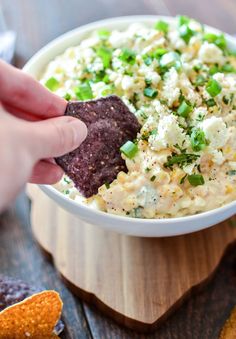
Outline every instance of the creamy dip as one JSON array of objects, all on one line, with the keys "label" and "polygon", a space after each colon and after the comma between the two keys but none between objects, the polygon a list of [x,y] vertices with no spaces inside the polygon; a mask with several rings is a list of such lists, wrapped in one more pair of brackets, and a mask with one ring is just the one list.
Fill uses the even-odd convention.
[{"label": "creamy dip", "polygon": [[124,31],[114,30],[110,31],[102,29],[94,32],[77,46],[69,48],[62,54],[49,63],[40,81],[56,94],[70,100],[86,100],[112,94],[118,95],[138,119],[142,127],[135,140],[121,151],[129,172],[120,172],[113,182],[100,187],[98,194],[88,199],[84,198],[74,186],[71,180],[65,175],[54,187],[73,200],[87,204],[94,208],[110,213],[140,218],[157,218],[176,217],[195,214],[221,206],[236,199],[236,58],[233,52],[228,50],[224,34],[216,35],[205,31],[204,26],[192,19],[180,16],[171,24],[160,20],[152,27],[137,23],[129,26]]}]

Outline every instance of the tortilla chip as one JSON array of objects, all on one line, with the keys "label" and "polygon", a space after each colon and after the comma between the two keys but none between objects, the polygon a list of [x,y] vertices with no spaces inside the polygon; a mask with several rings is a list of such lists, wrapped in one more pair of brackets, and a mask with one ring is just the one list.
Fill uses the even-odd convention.
[{"label": "tortilla chip", "polygon": [[[6,276],[0,275],[0,311],[1,311],[10,306],[20,302],[29,297],[37,293],[44,291],[46,289],[42,286],[34,286],[21,280],[13,278]],[[55,333],[59,335],[63,330],[64,328],[64,325],[60,319],[55,327],[54,332]]]},{"label": "tortilla chip", "polygon": [[221,331],[219,339],[235,339],[236,337],[236,307],[234,307],[230,315],[229,320],[228,318],[222,330]]},{"label": "tortilla chip", "polygon": [[127,172],[125,161],[121,158],[120,148],[126,141],[135,139],[140,128],[140,124],[134,114],[130,112],[128,108],[119,97],[114,95],[107,97],[95,100],[80,102],[75,101],[68,103],[65,115],[69,115],[77,118],[81,120],[87,125],[88,131],[87,139],[75,150],[65,155],[55,159],[58,165],[60,165],[65,172],[71,179],[80,192],[86,197],[90,197],[98,192],[98,188],[105,183],[109,184],[115,179],[118,173],[122,171]]},{"label": "tortilla chip", "polygon": [[60,338],[53,333],[54,328],[60,318],[63,304],[58,293],[54,291],[44,291],[25,299],[21,302],[13,305],[0,312],[0,338],[4,339],[5,338],[17,339],[26,338]]}]

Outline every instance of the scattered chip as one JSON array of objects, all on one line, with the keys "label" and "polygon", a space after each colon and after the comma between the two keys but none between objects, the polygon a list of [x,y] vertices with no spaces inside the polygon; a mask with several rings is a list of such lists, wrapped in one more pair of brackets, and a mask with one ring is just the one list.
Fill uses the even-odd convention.
[{"label": "scattered chip", "polygon": [[219,339],[235,339],[236,337],[236,307],[234,307],[230,315],[229,320],[228,318],[222,330],[221,331]]},{"label": "scattered chip", "polygon": [[125,162],[122,158],[120,152],[120,147],[129,140],[135,139],[140,126],[134,114],[130,112],[128,108],[119,97],[113,95],[107,97],[89,101],[79,102],[76,101],[68,103],[65,115],[69,115],[77,118],[81,120],[87,125],[88,133],[86,140],[75,150],[63,156],[56,158],[57,163],[73,181],[75,185],[83,195],[87,198],[97,193],[99,187],[105,183],[109,184],[114,180],[119,172],[123,171],[127,172]]},{"label": "scattered chip", "polygon": [[[45,289],[43,288],[36,288],[20,280],[17,280],[9,277],[1,276],[0,274],[0,311],[1,311],[8,307],[24,300],[24,299],[29,297]],[[54,329],[55,334],[59,334],[63,331],[64,327],[64,325],[60,319]]]},{"label": "scattered chip", "polygon": [[5,338],[18,339],[31,337],[32,338],[58,338],[58,336],[53,333],[55,326],[60,318],[62,309],[62,302],[58,293],[54,291],[43,291],[9,307],[0,312],[0,338]]}]

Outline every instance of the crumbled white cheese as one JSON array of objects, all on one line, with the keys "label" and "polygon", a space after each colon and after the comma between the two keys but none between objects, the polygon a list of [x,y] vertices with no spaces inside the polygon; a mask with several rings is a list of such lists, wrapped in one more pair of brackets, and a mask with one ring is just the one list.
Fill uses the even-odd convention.
[{"label": "crumbled white cheese", "polygon": [[165,116],[160,119],[158,126],[157,134],[149,136],[149,141],[148,139],[151,149],[152,149],[156,151],[160,150],[169,146],[173,146],[177,144],[182,145],[182,144],[186,137],[185,133],[184,133],[182,128],[178,125],[177,118],[172,114],[168,115],[170,116]]},{"label": "crumbled white cheese", "polygon": [[212,117],[204,120],[200,125],[204,132],[207,140],[210,142],[211,147],[216,149],[220,148],[224,146],[228,138],[228,133],[226,125],[221,117],[216,117],[214,116]]},{"label": "crumbled white cheese", "polygon": [[180,89],[178,86],[178,74],[175,68],[173,67],[166,73],[163,87],[163,91],[162,93],[164,98],[168,101],[168,105],[170,106],[179,98],[180,94]]},{"label": "crumbled white cheese", "polygon": [[204,42],[201,47],[199,51],[199,58],[202,62],[209,63],[214,63],[223,64],[224,62],[224,58],[222,50],[212,43]]}]

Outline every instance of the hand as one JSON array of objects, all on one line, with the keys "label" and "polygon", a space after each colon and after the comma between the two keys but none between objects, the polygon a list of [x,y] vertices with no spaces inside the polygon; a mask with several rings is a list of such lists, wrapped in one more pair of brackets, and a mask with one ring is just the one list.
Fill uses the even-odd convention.
[{"label": "hand", "polygon": [[69,152],[78,147],[86,137],[87,131],[85,124],[77,119],[63,115],[65,111],[67,103],[65,100],[51,93],[30,76],[25,74],[21,71],[0,61],[0,159],[0,189],[1,193],[0,200],[0,211],[12,200],[27,181],[35,183],[50,184],[57,182],[61,177],[63,173],[62,169],[54,163],[53,158]]}]

